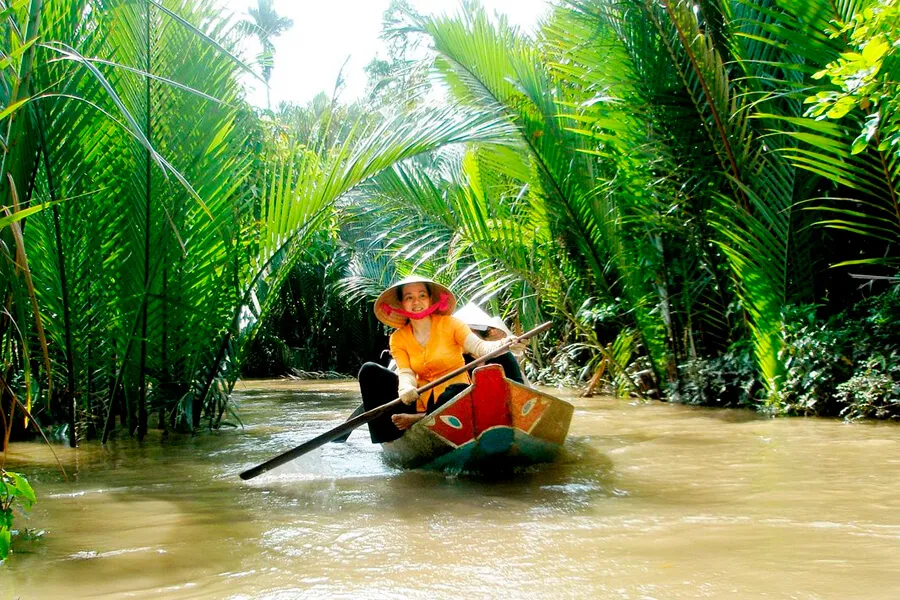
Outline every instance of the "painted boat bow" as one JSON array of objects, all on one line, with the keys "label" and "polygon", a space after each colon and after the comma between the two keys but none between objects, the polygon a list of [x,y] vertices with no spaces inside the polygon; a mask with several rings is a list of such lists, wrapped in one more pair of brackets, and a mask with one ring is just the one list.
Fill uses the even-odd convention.
[{"label": "painted boat bow", "polygon": [[574,410],[571,404],[548,394],[506,379],[499,365],[486,365],[473,370],[473,383],[448,402],[415,424],[398,440],[382,445],[387,460],[402,467],[447,470],[476,470],[523,465],[553,460],[564,443]]}]

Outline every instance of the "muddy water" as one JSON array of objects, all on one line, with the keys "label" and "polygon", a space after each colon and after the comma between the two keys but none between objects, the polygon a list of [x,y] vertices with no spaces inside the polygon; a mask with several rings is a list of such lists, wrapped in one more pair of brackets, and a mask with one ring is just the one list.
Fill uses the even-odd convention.
[{"label": "muddy water", "polygon": [[660,599],[679,598],[890,599],[900,598],[900,426],[805,419],[762,419],[748,413],[622,401],[609,398],[572,399],[577,409],[562,459],[504,481],[399,471],[386,466],[363,432],[355,432],[346,445],[332,444],[248,483],[236,474],[337,424],[359,401],[352,383],[268,381],[245,384],[236,397],[245,428],[187,437],[84,446],[76,451],[55,447],[72,481],[63,482],[46,447],[36,444],[13,445],[6,467],[28,473],[39,494],[39,504],[19,523],[33,530],[34,539],[14,542],[14,555],[0,569],[0,600],[40,598],[582,598]]}]

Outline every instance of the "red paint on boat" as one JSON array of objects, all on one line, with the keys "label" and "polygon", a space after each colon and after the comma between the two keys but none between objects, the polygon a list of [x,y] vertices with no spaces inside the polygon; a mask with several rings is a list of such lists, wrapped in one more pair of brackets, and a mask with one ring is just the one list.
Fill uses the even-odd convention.
[{"label": "red paint on boat", "polygon": [[504,376],[503,368],[498,365],[488,365],[476,369],[473,374],[474,386],[471,396],[475,407],[474,416],[474,433],[473,437],[477,439],[484,431],[490,428],[500,426],[513,426],[508,407],[509,388]]},{"label": "red paint on boat", "polygon": [[[455,402],[437,415],[433,415],[429,421],[434,420],[433,424],[429,424],[428,428],[441,437],[458,447],[473,439],[473,421],[472,396],[466,395]],[[458,428],[453,426],[451,417],[455,417],[462,426]]]},{"label": "red paint on boat", "polygon": [[542,417],[548,405],[547,400],[543,398],[533,390],[510,386],[509,407],[514,427],[530,434],[533,427]]}]

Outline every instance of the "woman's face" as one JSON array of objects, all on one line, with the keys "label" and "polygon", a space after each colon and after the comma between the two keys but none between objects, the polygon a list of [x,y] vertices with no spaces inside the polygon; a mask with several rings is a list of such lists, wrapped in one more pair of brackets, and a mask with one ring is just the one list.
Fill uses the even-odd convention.
[{"label": "woman's face", "polygon": [[488,327],[487,330],[470,329],[481,338],[487,341],[494,341],[504,339],[508,336],[501,330],[497,328],[492,327]]},{"label": "woman's face", "polygon": [[432,302],[430,295],[424,283],[411,283],[403,286],[401,290],[402,294],[402,308],[407,311],[412,312],[420,312],[430,307]]},{"label": "woman's face", "polygon": [[491,341],[495,341],[507,338],[506,333],[501,330],[490,326],[485,334],[484,339]]}]

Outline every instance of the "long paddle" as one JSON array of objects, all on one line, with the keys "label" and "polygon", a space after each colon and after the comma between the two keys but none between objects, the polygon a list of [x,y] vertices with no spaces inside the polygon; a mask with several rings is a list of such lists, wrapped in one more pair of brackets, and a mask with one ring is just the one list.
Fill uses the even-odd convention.
[{"label": "long paddle", "polygon": [[[363,404],[361,404],[347,417],[346,421],[347,421],[364,413],[365,412],[365,408]],[[345,443],[348,439],[352,432],[350,431],[329,441],[332,443]]]},{"label": "long paddle", "polygon": [[[397,406],[403,404],[399,397],[390,402],[363,413],[320,435],[259,465],[240,473],[241,479],[248,480],[301,456],[358,427],[373,420]],[[485,355],[417,389],[420,396],[435,387],[508,351],[509,347],[518,341],[527,339],[545,331],[551,327],[551,323],[547,322],[504,344],[496,350]]]}]

